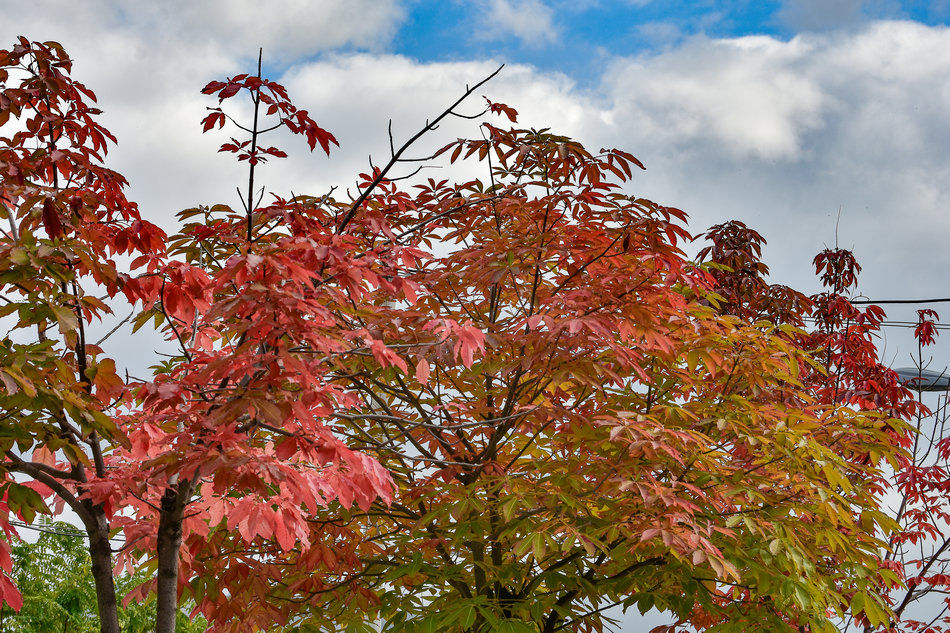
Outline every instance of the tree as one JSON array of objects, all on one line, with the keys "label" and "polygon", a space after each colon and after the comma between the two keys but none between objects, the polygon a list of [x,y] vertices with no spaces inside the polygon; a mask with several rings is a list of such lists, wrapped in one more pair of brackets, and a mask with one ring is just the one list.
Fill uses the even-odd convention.
[{"label": "tree", "polygon": [[[15,317],[15,328],[35,328],[36,336],[24,343],[5,336],[0,353],[4,505],[0,525],[10,534],[9,511],[29,523],[53,496],[76,512],[87,534],[102,632],[119,633],[110,536],[123,528],[129,544],[120,554],[120,565],[141,561],[156,571],[156,632],[175,631],[179,585],[212,546],[245,551],[243,543],[263,534],[282,551],[298,544],[303,555],[325,548],[324,535],[309,533],[303,516],[332,501],[366,507],[378,494],[388,499],[391,479],[373,459],[348,449],[320,421],[330,409],[353,398],[324,379],[323,360],[312,355],[348,352],[358,334],[340,328],[321,302],[359,300],[364,276],[389,275],[403,254],[400,248],[371,260],[316,223],[302,235],[277,234],[259,241],[269,228],[258,222],[265,213],[296,213],[297,203],[258,208],[254,183],[256,165],[281,150],[258,146],[263,116],[275,116],[275,127],[306,136],[311,149],[319,143],[326,152],[335,139],[292,104],[282,86],[247,74],[208,86],[221,100],[247,89],[256,105],[250,140],[228,147],[249,163],[248,193],[243,214],[229,214],[231,224],[211,223],[203,229],[222,236],[236,226],[235,242],[204,255],[202,268],[168,256],[164,232],[142,219],[121,191],[126,180],[101,165],[111,134],[95,121],[94,94],[69,76],[71,62],[59,44],[21,40],[9,50],[0,51],[0,122],[11,135],[0,140],[0,201],[10,223],[0,242],[0,279],[4,301],[0,315]],[[103,348],[85,338],[92,321],[102,319],[121,298],[145,308],[181,346],[181,356],[165,363],[148,382],[123,381]],[[253,605],[255,574],[249,580],[211,587],[230,609],[218,619],[239,615],[242,604]],[[0,598],[16,609],[22,601],[8,576],[0,574]],[[237,566],[265,567],[266,559],[249,552]],[[0,541],[0,564],[10,572],[9,544]],[[332,274],[344,274],[338,287],[319,276],[325,265]],[[131,273],[118,268],[117,256],[131,257]],[[262,616],[245,618],[244,626],[262,626]],[[14,479],[14,473],[32,478],[29,484]],[[296,353],[297,345],[308,346],[308,356]]]},{"label": "tree", "polygon": [[23,598],[23,608],[16,614],[6,605],[0,613],[4,630],[18,633],[56,631],[79,633],[92,633],[98,629],[96,623],[96,597],[88,551],[82,539],[83,534],[70,524],[58,522],[46,524],[46,530],[34,544],[19,542],[13,545],[13,574]]},{"label": "tree", "polygon": [[[203,90],[219,99],[202,123],[205,131],[234,124],[240,133],[220,148],[249,165],[240,209],[222,204],[185,210],[180,234],[167,238],[123,198],[121,176],[100,167],[108,135],[84,100],[93,94],[69,77],[69,59],[58,45],[21,41],[0,56],[4,87],[0,123],[16,122],[0,150],[0,196],[12,227],[0,244],[0,279],[8,303],[0,311],[38,333],[26,344],[6,337],[0,361],[4,502],[24,521],[56,495],[78,513],[87,532],[102,632],[119,631],[109,537],[119,529],[127,540],[118,564],[155,570],[157,578],[134,596],[156,591],[156,632],[174,632],[180,597],[192,601],[218,630],[362,628],[378,617],[392,630],[598,630],[608,605],[670,611],[682,623],[723,630],[832,630],[829,615],[852,609],[875,624],[886,621],[881,582],[895,577],[876,556],[892,523],[878,507],[881,467],[898,461],[903,422],[861,400],[828,399],[811,378],[820,363],[792,327],[721,310],[716,274],[687,260],[678,245],[689,237],[682,212],[621,192],[639,162],[619,149],[594,153],[546,130],[503,129],[485,122],[480,139],[453,142],[431,157],[408,156],[410,146],[456,110],[483,80],[360,178],[353,197],[264,195],[257,187],[258,166],[285,153],[261,143],[267,130],[283,128],[328,152],[336,140],[260,71],[209,83]],[[84,340],[88,323],[111,309],[92,289],[140,306],[136,328],[154,322],[180,350],[144,381],[121,380],[102,348]],[[484,162],[487,181],[417,180],[409,191],[400,188],[400,164]],[[252,120],[235,121],[221,103],[240,94],[251,98]],[[19,599],[8,577],[1,576],[0,598],[16,607]],[[515,110],[489,100],[485,111],[516,120]],[[133,254],[129,271],[120,271],[115,256]]]},{"label": "tree", "polygon": [[[99,629],[96,608],[96,596],[89,553],[84,541],[85,534],[66,522],[42,522],[38,540],[34,542],[19,541],[13,544],[13,574],[23,597],[23,607],[17,614],[5,606],[0,614],[3,630],[13,633],[46,633],[50,631],[60,631],[66,633],[92,633]],[[122,630],[128,633],[147,633],[153,629],[155,604],[153,600],[145,603],[133,602],[119,609],[118,617]],[[117,589],[120,596],[146,581],[147,572],[143,570],[132,576],[123,575],[117,578]],[[198,633],[206,628],[207,623],[200,619],[190,623],[180,612],[177,628],[184,633]]]},{"label": "tree", "polygon": [[[944,531],[950,517],[946,492],[950,440],[945,433],[946,405],[945,395],[932,413],[924,404],[922,371],[927,367],[924,350],[936,340],[936,311],[919,310],[914,334],[919,343],[915,360],[919,378],[909,386],[902,384],[895,372],[879,363],[875,342],[885,315],[881,307],[872,305],[862,310],[851,302],[861,268],[851,252],[837,248],[823,250],[814,261],[826,291],[809,298],[763,281],[768,269],[759,259],[764,238],[738,221],[715,226],[705,235],[713,243],[699,254],[720,267],[716,269],[719,290],[724,296],[720,310],[774,320],[786,320],[798,314],[796,325],[805,325],[801,317],[810,315],[815,321],[812,333],[797,333],[801,346],[811,349],[823,368],[809,379],[820,398],[886,413],[912,422],[914,431],[909,437],[891,430],[895,440],[910,449],[877,484],[892,497],[887,510],[896,528],[876,555],[902,581],[898,584],[890,574],[879,579],[881,592],[894,612],[886,619],[873,622],[859,612],[864,599],[855,593],[851,599],[856,611],[839,623],[841,630],[888,631],[937,633],[948,628],[946,590],[950,583],[948,552],[950,542]],[[943,603],[931,614],[908,608],[931,595]]]},{"label": "tree", "polygon": [[[882,556],[895,564],[906,584],[894,589],[889,596],[893,608],[892,629],[901,632],[941,633],[950,630],[950,618],[946,615],[950,605],[950,540],[945,527],[950,521],[950,502],[947,492],[950,487],[950,436],[947,431],[947,392],[939,394],[934,410],[921,406],[911,419],[916,431],[909,456],[888,481],[889,489],[897,493],[899,502],[891,513],[901,529],[889,539],[890,548]],[[930,309],[917,310],[918,320],[914,332],[918,345],[915,361],[919,378],[910,385],[918,402],[923,403],[924,380],[922,373],[933,360],[925,358],[924,349],[935,342],[937,313]],[[933,616],[914,607],[924,599],[937,604]],[[866,633],[876,630],[871,626],[864,626]]]},{"label": "tree", "polygon": [[[353,446],[373,455],[394,474],[398,490],[392,504],[349,515],[345,527],[368,535],[361,552],[363,577],[381,596],[370,617],[385,619],[387,631],[515,631],[600,630],[602,610],[613,604],[672,612],[681,623],[720,630],[834,630],[828,615],[854,609],[876,623],[886,619],[877,577],[896,578],[876,559],[881,534],[893,525],[878,508],[880,464],[898,459],[893,431],[906,425],[869,409],[821,399],[805,373],[819,374],[818,361],[797,343],[798,332],[787,325],[721,313],[715,275],[687,261],[677,245],[686,238],[683,213],[619,191],[639,163],[616,149],[593,155],[577,143],[545,131],[502,129],[485,124],[485,139],[454,143],[443,149],[451,162],[468,156],[488,163],[489,182],[426,182],[410,197],[389,185],[390,199],[376,203],[398,236],[404,227],[425,225],[416,243],[440,243],[449,253],[429,259],[408,278],[420,287],[415,303],[399,302],[383,289],[373,295],[362,321],[384,339],[401,341],[399,357],[358,358],[337,370],[338,382],[362,393],[363,405],[337,414]],[[308,624],[340,621],[352,612],[346,601],[330,593]]]},{"label": "tree", "polygon": [[[0,314],[14,319],[17,330],[35,329],[35,336],[5,337],[0,345],[0,377],[5,385],[0,400],[3,416],[0,438],[3,452],[3,515],[0,524],[9,535],[11,530],[5,516],[8,510],[30,523],[37,510],[47,510],[39,494],[52,491],[77,514],[88,536],[92,568],[103,631],[119,631],[111,559],[109,509],[86,494],[91,479],[106,476],[106,458],[110,446],[124,439],[110,412],[124,387],[112,360],[86,336],[88,325],[112,311],[91,289],[111,297],[137,283],[115,265],[115,256],[138,256],[141,265],[155,270],[164,249],[164,233],[140,217],[136,207],[123,195],[124,177],[101,166],[107,143],[115,138],[94,119],[99,112],[86,102],[95,98],[86,87],[67,76],[72,64],[62,48],[53,43],[37,44],[22,38],[12,49],[0,51],[0,123],[9,135],[0,140],[0,205],[10,225],[0,241],[3,304]],[[16,609],[21,601],[8,577],[0,574],[0,597]],[[10,572],[9,544],[0,542],[2,570]],[[14,480],[13,474],[25,475],[43,487],[38,489]],[[65,466],[59,468],[53,455],[59,455]]]}]

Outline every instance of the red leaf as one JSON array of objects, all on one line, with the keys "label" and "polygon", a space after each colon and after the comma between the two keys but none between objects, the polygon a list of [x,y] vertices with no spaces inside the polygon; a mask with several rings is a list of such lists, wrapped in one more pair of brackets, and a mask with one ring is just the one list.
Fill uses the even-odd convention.
[{"label": "red leaf", "polygon": [[311,150],[315,149],[317,141],[326,154],[329,155],[331,143],[339,147],[338,141],[331,133],[311,122],[306,128],[306,133]]},{"label": "red leaf", "polygon": [[390,349],[380,340],[375,339],[371,341],[371,350],[375,359],[379,362],[382,367],[395,366],[404,373],[408,372],[406,363],[403,359]]},{"label": "red leaf", "polygon": [[476,327],[469,325],[464,325],[459,328],[459,341],[456,345],[456,352],[461,358],[465,367],[470,368],[474,361],[474,352],[478,350],[484,351],[484,333]]},{"label": "red leaf", "polygon": [[211,81],[200,91],[204,94],[212,94],[220,90],[226,86],[225,82],[217,81]]},{"label": "red leaf", "polygon": [[493,102],[486,97],[485,99],[488,104],[490,112],[494,114],[504,114],[513,124],[517,119],[517,111],[513,108],[502,103]]},{"label": "red leaf", "polygon": [[51,198],[46,198],[43,205],[42,216],[42,221],[47,234],[52,239],[58,239],[63,233],[62,224],[57,212],[54,202]]},{"label": "red leaf", "polygon": [[241,85],[237,83],[231,83],[221,90],[219,94],[219,101],[232,97],[241,89]]},{"label": "red leaf", "polygon": [[23,602],[22,596],[10,578],[4,574],[0,574],[0,604],[5,603],[11,607],[15,612],[19,612],[22,608]]},{"label": "red leaf", "polygon": [[289,551],[293,546],[295,542],[295,537],[287,530],[286,518],[279,516],[275,522],[274,529],[275,536],[281,549],[284,551]]},{"label": "red leaf", "polygon": [[5,572],[11,572],[13,563],[12,562],[10,546],[6,541],[0,540],[0,568]]},{"label": "red leaf", "polygon": [[918,322],[914,332],[915,338],[919,341],[921,345],[926,346],[933,344],[938,333],[934,323],[939,317],[936,311],[932,309],[923,309],[917,311],[918,315]]},{"label": "red leaf", "polygon": [[217,124],[220,128],[224,126],[225,122],[225,115],[221,112],[213,112],[202,120],[203,126],[203,132],[206,132],[210,130]]},{"label": "red leaf", "polygon": [[257,151],[276,157],[281,158],[286,158],[287,154],[281,150],[275,147],[268,147],[266,148],[261,148]]}]

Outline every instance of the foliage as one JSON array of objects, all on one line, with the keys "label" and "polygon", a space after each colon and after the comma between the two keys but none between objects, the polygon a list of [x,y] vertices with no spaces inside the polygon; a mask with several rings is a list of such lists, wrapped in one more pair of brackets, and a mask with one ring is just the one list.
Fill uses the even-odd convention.
[{"label": "foliage", "polygon": [[[885,458],[896,464],[893,430],[905,426],[885,415],[824,400],[803,376],[820,374],[818,363],[794,342],[805,333],[782,325],[716,313],[715,276],[688,263],[677,246],[686,236],[683,213],[619,191],[637,163],[631,156],[615,150],[592,155],[577,143],[542,130],[503,130],[486,124],[485,140],[461,141],[444,148],[451,161],[467,156],[488,163],[491,178],[457,185],[429,180],[412,197],[389,186],[391,199],[377,202],[396,235],[407,226],[425,226],[415,239],[448,245],[449,254],[430,258],[408,277],[419,286],[418,301],[407,303],[377,291],[361,320],[384,339],[400,341],[400,362],[359,358],[338,370],[338,381],[362,393],[363,405],[340,415],[345,433],[392,471],[399,487],[393,503],[350,515],[347,527],[369,534],[360,552],[363,578],[381,595],[375,612],[393,631],[509,630],[513,631],[600,630],[600,610],[610,604],[672,612],[683,624],[719,630],[834,630],[828,615],[848,611],[851,595],[861,595],[870,618],[880,623],[886,616],[877,585],[878,563],[879,535],[894,526],[878,508],[878,467]],[[348,602],[332,594],[310,622],[346,619]]]},{"label": "foliage", "polygon": [[[119,529],[127,541],[117,563],[155,578],[132,593],[133,600],[155,592],[157,633],[174,632],[179,596],[193,602],[217,630],[363,630],[381,618],[389,631],[601,631],[604,608],[613,604],[674,614],[678,624],[707,630],[834,631],[833,619],[850,611],[872,625],[886,624],[884,594],[899,578],[879,556],[895,523],[879,508],[883,470],[905,460],[907,391],[886,378],[867,343],[879,316],[847,312],[837,296],[851,284],[847,261],[823,259],[836,294],[814,302],[821,322],[815,335],[798,328],[810,304],[793,291],[770,293],[771,303],[750,305],[763,268],[688,262],[680,247],[689,238],[684,213],[624,192],[640,162],[619,149],[596,152],[548,131],[482,124],[475,140],[460,139],[425,158],[405,155],[414,142],[448,117],[480,118],[482,114],[517,116],[510,107],[488,101],[485,113],[472,117],[455,110],[483,81],[361,176],[351,198],[272,194],[265,203],[256,170],[285,151],[262,145],[263,135],[279,127],[328,152],[336,139],[292,103],[283,87],[256,74],[210,82],[203,91],[219,99],[202,123],[204,132],[234,124],[241,138],[231,138],[220,149],[248,165],[241,206],[201,206],[181,212],[182,230],[170,238],[140,218],[123,194],[121,176],[100,166],[110,136],[93,118],[92,93],[69,77],[70,62],[59,46],[21,40],[0,61],[0,200],[11,221],[0,242],[1,311],[35,338],[3,339],[0,352],[4,503],[24,521],[56,496],[78,513],[88,538],[102,632],[119,632],[110,540]],[[136,305],[135,327],[158,326],[180,351],[157,366],[147,381],[122,380],[100,345],[89,344],[84,332],[123,299]],[[398,174],[400,165],[468,162],[484,170],[485,180],[399,182],[414,174]],[[242,94],[252,101],[251,121],[235,122],[223,103]],[[0,575],[0,598],[17,607],[17,591]]]},{"label": "foliage", "polygon": [[[110,447],[126,440],[110,412],[124,387],[112,359],[86,336],[90,324],[113,312],[106,301],[121,292],[137,293],[138,281],[119,269],[116,257],[137,257],[134,267],[153,272],[164,250],[164,233],[139,217],[137,207],[124,197],[125,178],[101,165],[108,142],[116,139],[95,120],[94,94],[69,76],[71,61],[59,45],[32,43],[22,37],[12,49],[0,51],[0,122],[6,135],[0,139],[0,208],[9,224],[0,241],[0,282],[4,301],[0,314],[13,321],[14,334],[0,341],[0,377],[4,386],[0,401],[4,422],[0,429],[0,447],[3,451],[2,484],[5,503],[0,523],[9,536],[8,511],[29,522],[37,511],[47,511],[40,497],[53,492],[77,514],[89,536],[94,578],[105,631],[118,630],[110,556],[108,516],[110,510],[87,495],[89,479],[106,476],[105,460]],[[0,574],[0,597],[16,608],[20,600],[8,578]],[[4,572],[10,569],[8,544],[1,543],[0,551]],[[32,483],[23,484],[13,478],[14,472],[32,478]],[[61,455],[63,466],[56,463],[53,455]]]},{"label": "foliage", "polygon": [[[815,266],[827,291],[809,298],[765,283],[766,266],[759,261],[763,239],[756,232],[735,221],[711,228],[706,236],[714,243],[700,254],[724,269],[716,269],[719,291],[726,296],[719,309],[785,320],[792,314],[809,315],[814,319],[813,332],[799,340],[802,346],[813,350],[823,369],[809,379],[819,396],[827,401],[846,403],[855,407],[883,411],[912,422],[915,431],[909,439],[895,429],[890,432],[910,450],[877,482],[891,500],[886,509],[897,528],[878,553],[884,567],[893,573],[879,576],[880,590],[894,614],[885,619],[872,617],[879,605],[868,603],[866,594],[848,590],[853,611],[838,624],[843,631],[851,630],[937,633],[950,630],[945,608],[908,607],[944,593],[950,585],[948,550],[950,541],[944,530],[950,519],[947,494],[950,439],[946,434],[946,400],[944,396],[933,413],[923,405],[922,384],[902,385],[894,372],[878,363],[874,340],[886,315],[879,306],[871,305],[863,310],[851,303],[860,268],[853,254],[841,249],[827,249],[815,258]],[[918,342],[916,366],[925,370],[924,349],[936,341],[935,310],[919,310],[914,335]]]},{"label": "foliage", "polygon": [[[50,631],[60,631],[66,633],[91,633],[99,629],[94,581],[91,573],[90,556],[83,539],[85,535],[69,523],[43,521],[41,525],[42,532],[36,542],[17,541],[13,546],[13,574],[23,598],[23,608],[16,614],[7,606],[0,615],[3,630],[12,633],[46,633]],[[154,601],[144,603],[132,602],[118,610],[120,625],[125,633],[149,633],[154,621]],[[134,576],[121,576],[117,579],[119,595],[123,595],[146,580],[144,572],[139,572]],[[178,620],[178,630],[184,633],[198,633],[207,627],[201,619],[191,622],[182,612]]]},{"label": "foliage", "polygon": [[[265,154],[280,156],[279,149],[258,147],[258,116],[276,115],[276,124],[327,150],[333,138],[288,101],[284,88],[256,77],[238,76],[221,88],[207,87],[222,100],[242,90],[250,91],[256,107],[250,147],[237,157],[250,163],[246,208],[241,216],[242,240],[211,253],[202,268],[167,256],[165,233],[142,219],[122,192],[125,179],[100,165],[112,136],[95,121],[94,94],[69,76],[71,62],[59,44],[31,42],[22,37],[10,50],[0,51],[0,121],[11,134],[0,139],[0,205],[10,223],[0,242],[0,291],[5,299],[0,315],[12,318],[15,329],[35,328],[36,336],[4,337],[0,349],[4,505],[0,525],[10,533],[7,510],[28,522],[54,496],[77,514],[87,532],[102,632],[119,632],[110,536],[121,527],[132,547],[123,551],[120,565],[140,563],[155,574],[157,598],[156,632],[174,631],[179,580],[192,577],[217,548],[241,552],[259,534],[280,549],[325,550],[324,533],[311,534],[303,517],[332,501],[365,506],[378,495],[389,497],[390,476],[370,458],[347,449],[320,421],[335,407],[353,398],[325,381],[321,354],[334,354],[361,343],[332,320],[322,302],[359,300],[364,276],[388,275],[399,249],[372,260],[353,253],[331,233],[315,228],[307,235],[278,234],[258,248],[250,239],[262,213],[255,204],[254,169]],[[86,331],[126,301],[140,306],[182,344],[182,356],[165,364],[148,383],[123,381],[102,347],[87,340]],[[231,573],[244,572],[239,581],[209,587],[199,601],[223,620],[239,617],[235,625],[265,627],[273,613],[248,614],[259,601],[254,569],[267,559],[249,554],[231,562]],[[21,600],[8,576],[0,574],[0,598],[17,609]],[[323,266],[346,273],[339,288],[317,283]],[[0,563],[10,572],[8,544],[0,541]],[[287,204],[267,208],[267,213],[296,212]],[[15,473],[33,478],[27,485],[13,479]],[[130,270],[119,269],[119,260],[130,261]],[[225,226],[205,227],[225,234]]]},{"label": "foliage", "polygon": [[90,568],[89,554],[85,547],[80,533],[71,525],[59,522],[45,524],[50,531],[42,534],[35,545],[21,541],[13,546],[13,573],[23,598],[23,607],[16,615],[6,606],[2,615],[4,630],[20,632],[72,631],[78,633],[90,633],[98,629],[95,606],[96,602],[94,584]]},{"label": "foliage", "polygon": [[[950,437],[947,430],[948,393],[939,394],[933,412],[921,407],[912,418],[916,431],[909,457],[887,482],[899,500],[891,511],[900,528],[889,540],[890,549],[882,555],[899,570],[906,585],[896,588],[889,596],[894,613],[894,630],[903,633],[943,633],[950,630],[950,618],[947,614],[950,603],[950,534],[945,530],[950,521],[950,477]],[[933,344],[938,333],[935,325],[938,315],[933,309],[918,310],[918,318],[914,333],[918,346],[915,362],[919,377],[911,385],[919,402],[923,402],[923,379],[920,375],[932,361],[924,356],[924,349]],[[918,604],[935,604],[930,609],[922,610]],[[865,627],[866,633],[873,631],[873,627]]]}]

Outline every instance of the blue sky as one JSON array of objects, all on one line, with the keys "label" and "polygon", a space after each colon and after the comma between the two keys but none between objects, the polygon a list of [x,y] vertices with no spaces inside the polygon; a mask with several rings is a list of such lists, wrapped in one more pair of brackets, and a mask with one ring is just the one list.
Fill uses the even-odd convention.
[{"label": "blue sky", "polygon": [[[874,20],[887,19],[911,20],[930,25],[946,25],[950,19],[950,4],[947,0],[888,2],[865,2],[850,0],[814,0],[810,2],[784,2],[777,0],[761,0],[665,2],[661,0],[608,0],[537,2],[511,2],[506,5],[532,19],[536,28],[519,37],[516,27],[505,29],[502,20],[485,20],[500,3],[447,0],[409,2],[405,19],[393,39],[391,51],[425,61],[456,61],[488,55],[503,60],[528,63],[542,70],[566,73],[581,84],[588,84],[600,75],[598,68],[608,57],[647,54],[675,46],[687,38],[702,35],[712,38],[728,38],[752,35],[767,35],[786,40],[803,31],[822,31],[855,27]],[[551,29],[546,29],[545,20],[549,20]]]}]

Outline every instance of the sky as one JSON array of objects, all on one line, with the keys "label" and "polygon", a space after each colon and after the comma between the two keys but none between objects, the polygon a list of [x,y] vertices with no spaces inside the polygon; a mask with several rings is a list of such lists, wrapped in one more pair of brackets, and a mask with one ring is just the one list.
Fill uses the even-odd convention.
[{"label": "sky", "polygon": [[[29,3],[1,0],[0,48],[11,44],[16,35],[61,42],[76,60],[74,75],[98,93],[105,125],[120,139],[108,163],[131,180],[130,194],[148,218],[171,231],[176,211],[202,203],[236,203],[242,170],[216,151],[221,138],[201,135],[198,122],[212,101],[198,92],[209,80],[252,70],[259,46],[264,50],[265,74],[287,85],[296,103],[337,136],[343,146],[329,157],[292,152],[290,160],[268,164],[260,175],[273,191],[321,194],[331,185],[348,186],[366,166],[367,155],[384,156],[390,118],[396,138],[406,138],[474,83],[503,63],[507,66],[482,92],[519,110],[522,125],[550,127],[594,147],[618,147],[634,153],[648,168],[630,185],[637,194],[688,211],[693,233],[730,219],[740,219],[765,235],[772,281],[811,292],[819,289],[810,263],[817,251],[836,244],[853,250],[863,267],[859,291],[872,299],[950,297],[950,247],[950,0],[611,0],[166,0],[159,2],[33,0]],[[904,367],[914,346],[906,328],[889,327],[882,345],[887,363]],[[950,340],[933,348],[934,369],[950,365]],[[887,307],[891,320],[912,320],[916,306]],[[449,125],[431,143],[441,145],[461,133]],[[950,303],[936,307],[950,323]]]},{"label": "sky", "polygon": [[[864,269],[859,290],[870,299],[950,296],[941,272],[950,266],[950,251],[943,246],[950,229],[946,205],[950,191],[950,0],[694,0],[686,3],[657,0],[298,0],[128,3],[115,0],[38,0],[10,5],[0,26],[0,43],[19,35],[61,41],[76,60],[75,74],[99,94],[105,124],[120,138],[109,164],[131,179],[131,194],[149,218],[172,230],[175,211],[202,203],[237,203],[233,189],[242,171],[215,151],[222,138],[201,135],[197,122],[212,101],[198,91],[209,80],[252,69],[258,46],[264,49],[265,73],[286,84],[295,100],[341,141],[331,158],[298,154],[261,174],[272,190],[321,193],[333,184],[345,186],[366,166],[367,155],[384,156],[389,118],[398,139],[407,137],[473,83],[505,62],[506,68],[483,92],[518,109],[522,125],[553,128],[593,147],[619,147],[635,154],[648,168],[631,185],[637,194],[688,211],[694,234],[726,219],[740,219],[765,235],[772,280],[811,292],[818,288],[810,263],[816,252],[835,243],[854,250]],[[903,367],[912,346],[906,328],[889,328],[886,344],[887,361]],[[888,308],[893,320],[914,319],[914,306]],[[935,363],[950,363],[950,348],[937,347]],[[454,138],[451,126],[431,142]]]}]

